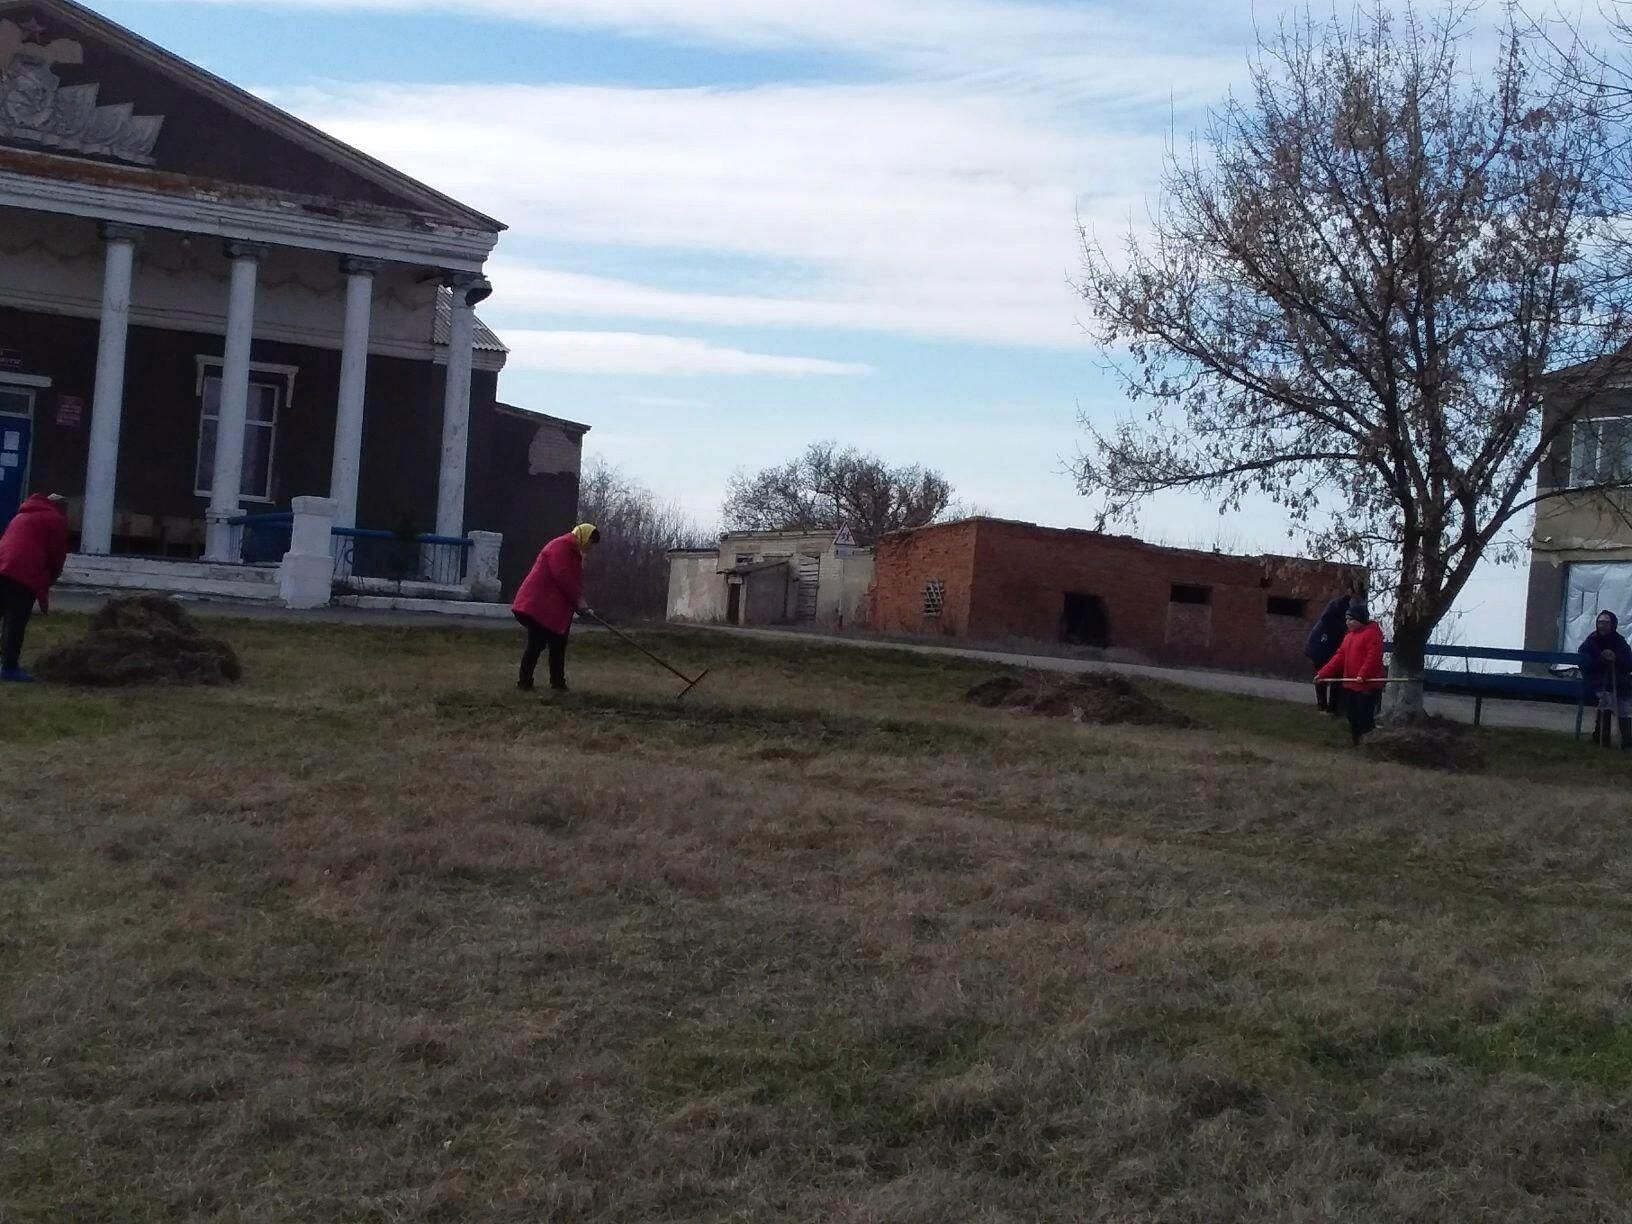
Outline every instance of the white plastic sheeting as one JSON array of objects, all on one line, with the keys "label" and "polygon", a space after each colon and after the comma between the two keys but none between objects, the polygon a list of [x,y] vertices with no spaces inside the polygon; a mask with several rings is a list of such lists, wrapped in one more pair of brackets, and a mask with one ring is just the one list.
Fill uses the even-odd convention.
[{"label": "white plastic sheeting", "polygon": [[1603,563],[1573,563],[1566,566],[1564,599],[1561,617],[1561,651],[1573,651],[1594,632],[1596,618],[1600,611],[1609,610],[1618,615],[1624,632],[1632,621],[1632,562],[1607,562]]}]

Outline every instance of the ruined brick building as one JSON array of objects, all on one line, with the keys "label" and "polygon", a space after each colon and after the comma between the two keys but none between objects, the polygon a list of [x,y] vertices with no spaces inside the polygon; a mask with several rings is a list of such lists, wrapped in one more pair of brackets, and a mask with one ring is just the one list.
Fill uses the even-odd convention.
[{"label": "ruined brick building", "polygon": [[1355,567],[1280,556],[1247,557],[1156,546],[1131,538],[985,518],[978,518],[887,536],[876,546],[873,628],[886,633],[943,634],[993,643],[1011,639],[1054,642],[1126,651],[1159,663],[1228,668],[1300,675],[1309,669],[1302,652],[1308,629],[1329,599],[1349,589],[1364,589],[1366,574]]}]

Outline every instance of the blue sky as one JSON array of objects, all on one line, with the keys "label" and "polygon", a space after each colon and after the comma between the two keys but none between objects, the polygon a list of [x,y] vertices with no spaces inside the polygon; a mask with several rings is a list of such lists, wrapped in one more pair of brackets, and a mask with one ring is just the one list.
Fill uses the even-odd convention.
[{"label": "blue sky", "polygon": [[[1108,422],[1126,405],[1086,336],[1068,282],[1077,265],[1077,219],[1107,237],[1125,231],[1156,187],[1165,142],[1243,79],[1254,28],[1279,17],[1273,0],[1156,0],[1143,6],[1015,0],[349,0],[99,0],[103,13],[509,224],[490,271],[496,292],[482,313],[514,349],[502,390],[509,401],[592,424],[591,448],[711,526],[731,471],[774,463],[827,438],[945,470],[963,500],[991,513],[1066,526],[1089,525],[1092,512],[1064,471],[1081,438],[1079,411]],[[1299,552],[1277,515],[1258,507],[1224,518],[1195,499],[1166,499],[1143,514],[1138,533],[1170,543]],[[1491,570],[1469,591],[1464,636],[1484,643],[1516,642],[1522,624],[1523,574]]]}]

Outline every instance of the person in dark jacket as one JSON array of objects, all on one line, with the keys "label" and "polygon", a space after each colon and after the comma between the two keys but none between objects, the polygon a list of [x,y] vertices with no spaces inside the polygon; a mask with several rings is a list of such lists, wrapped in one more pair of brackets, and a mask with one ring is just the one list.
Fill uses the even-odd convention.
[{"label": "person in dark jacket", "polygon": [[1618,631],[1618,617],[1607,609],[1598,615],[1595,631],[1580,647],[1580,668],[1586,700],[1597,712],[1592,742],[1607,748],[1613,747],[1613,730],[1618,720],[1622,749],[1632,749],[1632,647]]},{"label": "person in dark jacket", "polygon": [[26,630],[37,601],[42,611],[49,610],[49,591],[61,574],[67,557],[68,529],[64,497],[34,495],[25,500],[0,537],[0,682],[31,682],[32,676],[21,668],[21,654]]},{"label": "person in dark jacket", "polygon": [[[1306,643],[1305,654],[1318,673],[1338,651],[1347,633],[1346,619],[1352,600],[1350,594],[1343,594],[1330,602],[1310,630]],[[1317,677],[1315,684],[1318,709],[1335,715],[1342,713],[1341,688],[1321,681]]]}]

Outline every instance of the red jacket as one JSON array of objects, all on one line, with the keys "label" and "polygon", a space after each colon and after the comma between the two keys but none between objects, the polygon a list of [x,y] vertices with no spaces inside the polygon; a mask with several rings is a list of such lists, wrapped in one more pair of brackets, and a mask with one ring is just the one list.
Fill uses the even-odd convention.
[{"label": "red jacket", "polygon": [[0,575],[10,579],[33,593],[43,610],[48,607],[50,589],[61,575],[68,553],[68,526],[66,513],[43,495],[37,494],[26,499],[0,537]]},{"label": "red jacket", "polygon": [[1362,692],[1383,690],[1384,686],[1384,640],[1381,628],[1374,621],[1349,631],[1333,657],[1316,675],[1322,681],[1342,679],[1348,681],[1344,686],[1348,690]]},{"label": "red jacket", "polygon": [[514,611],[529,617],[545,629],[558,634],[567,634],[582,596],[583,553],[576,537],[569,532],[553,540],[542,550],[532,570],[520,588],[512,605]]}]

